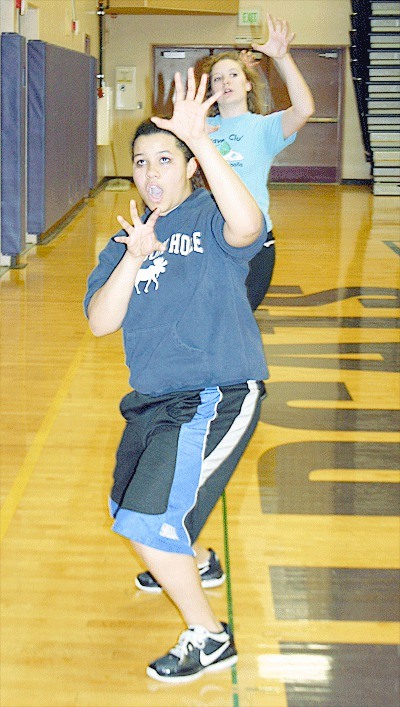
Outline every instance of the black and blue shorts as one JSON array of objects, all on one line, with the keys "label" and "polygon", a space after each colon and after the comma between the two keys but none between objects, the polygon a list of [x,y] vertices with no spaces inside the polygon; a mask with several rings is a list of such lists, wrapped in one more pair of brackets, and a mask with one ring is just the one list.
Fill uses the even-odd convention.
[{"label": "black and blue shorts", "polygon": [[117,452],[110,503],[114,531],[136,542],[165,551],[193,555],[192,546],[221,495],[241,457],[254,431],[260,415],[260,402],[266,391],[262,382],[249,381],[242,384],[175,393],[154,397],[132,391],[121,400],[120,409],[127,423]]}]

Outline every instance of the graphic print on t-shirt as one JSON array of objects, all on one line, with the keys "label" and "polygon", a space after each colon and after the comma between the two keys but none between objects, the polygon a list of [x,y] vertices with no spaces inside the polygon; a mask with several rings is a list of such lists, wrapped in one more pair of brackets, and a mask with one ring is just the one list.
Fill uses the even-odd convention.
[{"label": "graphic print on t-shirt", "polygon": [[215,141],[216,146],[220,153],[227,162],[234,162],[239,160],[243,160],[243,155],[240,153],[232,149],[227,141],[223,139],[223,142],[219,143]]}]

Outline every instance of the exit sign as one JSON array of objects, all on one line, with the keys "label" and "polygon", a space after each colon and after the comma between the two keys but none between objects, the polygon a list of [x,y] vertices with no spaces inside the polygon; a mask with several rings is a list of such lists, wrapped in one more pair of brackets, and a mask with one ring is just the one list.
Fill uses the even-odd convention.
[{"label": "exit sign", "polygon": [[261,23],[260,18],[260,9],[252,9],[248,8],[244,9],[240,8],[238,15],[238,26],[260,26]]}]

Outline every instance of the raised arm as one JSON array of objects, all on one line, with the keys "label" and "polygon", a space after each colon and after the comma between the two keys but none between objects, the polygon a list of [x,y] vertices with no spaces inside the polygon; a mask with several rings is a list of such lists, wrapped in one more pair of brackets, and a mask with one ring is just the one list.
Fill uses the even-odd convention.
[{"label": "raised arm", "polygon": [[157,240],[154,230],[154,225],[159,215],[156,209],[144,225],[139,217],[135,201],[131,199],[130,206],[132,225],[121,216],[116,217],[127,235],[114,237],[114,241],[126,244],[126,252],[103,286],[95,293],[89,303],[88,314],[90,328],[95,336],[102,336],[117,331],[121,326],[126,313],[133,290],[137,273],[146,257],[155,251],[165,251],[165,246]]},{"label": "raised arm", "polygon": [[282,125],[284,137],[288,137],[305,125],[307,121],[315,111],[313,96],[304,78],[295,63],[290,53],[290,45],[295,35],[289,31],[288,23],[284,20],[274,19],[268,13],[267,20],[269,32],[268,40],[263,45],[253,44],[252,48],[272,58],[287,88],[292,106],[284,111],[282,118]]},{"label": "raised arm", "polygon": [[224,237],[231,246],[241,247],[253,243],[260,234],[263,226],[263,219],[260,209],[242,181],[224,159],[208,136],[206,118],[208,109],[220,96],[221,92],[216,93],[204,102],[207,83],[207,75],[203,74],[197,91],[193,68],[188,69],[188,85],[186,96],[181,75],[175,73],[175,98],[173,114],[170,120],[155,117],[151,119],[157,126],[170,131],[188,145],[200,164],[205,175],[211,191],[225,220]]}]

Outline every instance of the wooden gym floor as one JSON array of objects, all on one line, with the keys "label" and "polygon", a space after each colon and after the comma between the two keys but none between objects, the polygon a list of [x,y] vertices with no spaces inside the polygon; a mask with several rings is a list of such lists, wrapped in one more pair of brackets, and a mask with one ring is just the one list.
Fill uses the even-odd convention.
[{"label": "wooden gym floor", "polygon": [[128,390],[120,333],[99,340],[91,335],[81,309],[86,279],[107,239],[118,230],[117,213],[127,214],[132,192],[100,191],[51,242],[29,249],[26,268],[6,271],[1,278],[1,458],[2,528],[1,707],[358,707],[396,707],[399,703],[399,571],[400,561],[398,419],[399,396],[398,349],[399,203],[396,197],[373,197],[368,187],[293,185],[274,185],[271,194],[278,255],[272,288],[257,314],[272,374],[259,426],[225,494],[200,538],[219,552],[228,575],[227,585],[208,592],[219,617],[232,621],[239,650],[238,667],[179,687],[165,686],[145,677],[146,664],[173,645],[183,625],[165,595],[144,595],[134,588],[134,575],[141,569],[129,546],[109,530],[107,502],[115,451],[123,426],[118,409],[119,400]]}]

